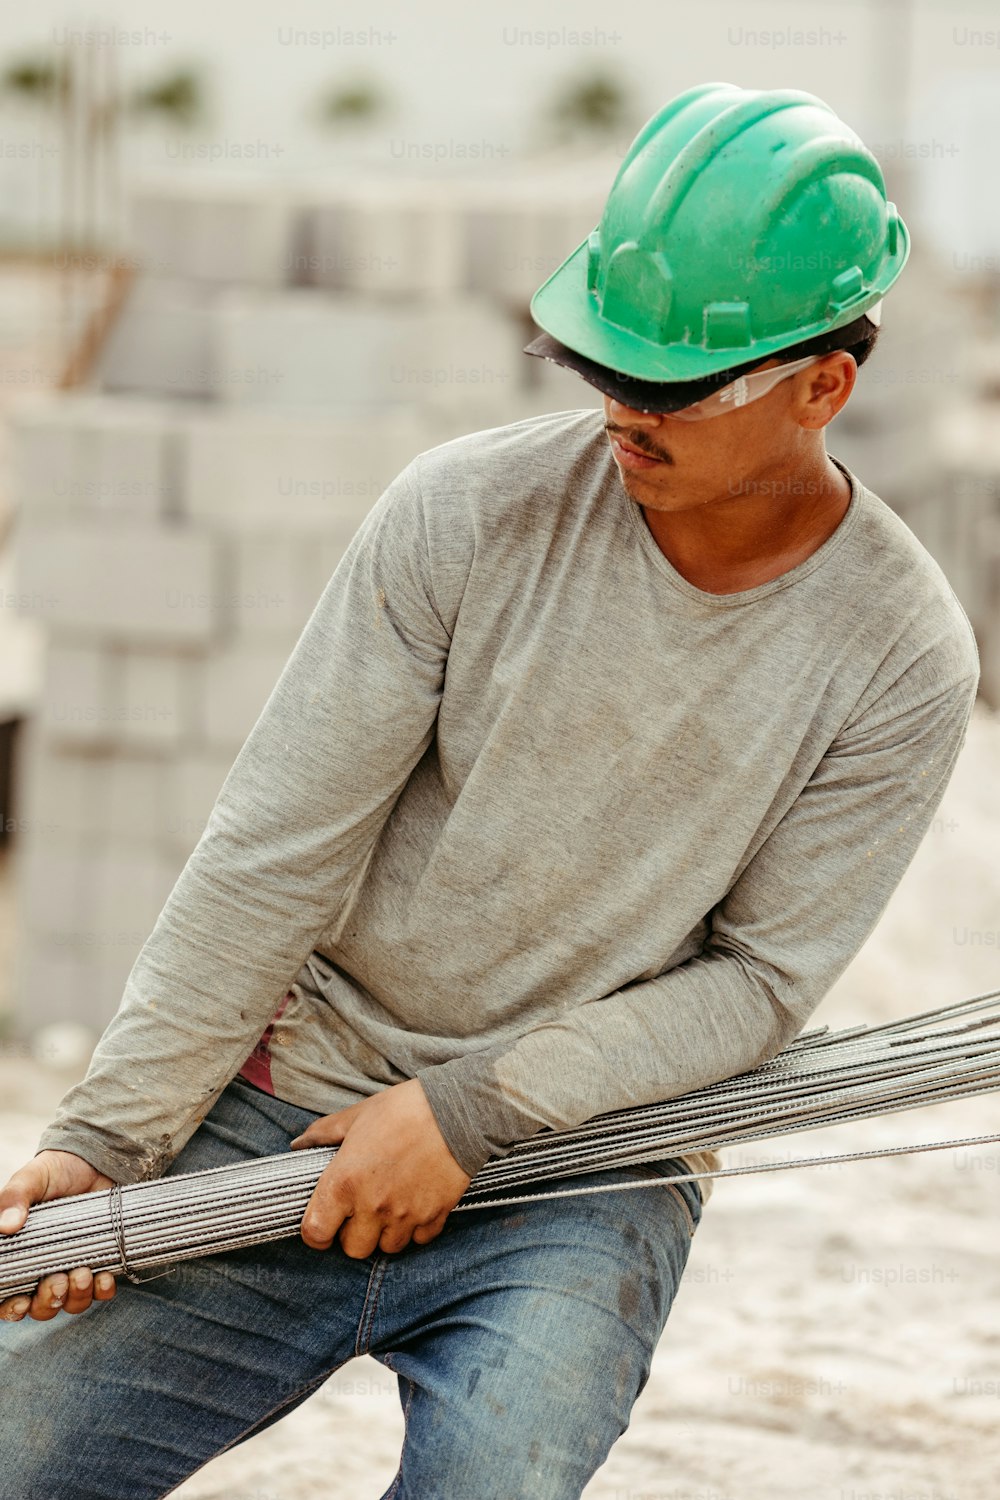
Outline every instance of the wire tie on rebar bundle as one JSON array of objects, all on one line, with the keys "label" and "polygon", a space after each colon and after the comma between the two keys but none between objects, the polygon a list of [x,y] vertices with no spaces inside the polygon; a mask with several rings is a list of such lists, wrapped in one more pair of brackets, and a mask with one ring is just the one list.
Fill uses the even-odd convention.
[{"label": "wire tie on rebar bundle", "polygon": [[128,1262],[125,1240],[124,1208],[121,1183],[117,1183],[112,1186],[109,1196],[109,1209],[112,1232],[118,1257],[121,1267],[121,1273],[132,1283],[138,1285],[173,1274],[174,1267],[148,1276],[138,1276]]}]

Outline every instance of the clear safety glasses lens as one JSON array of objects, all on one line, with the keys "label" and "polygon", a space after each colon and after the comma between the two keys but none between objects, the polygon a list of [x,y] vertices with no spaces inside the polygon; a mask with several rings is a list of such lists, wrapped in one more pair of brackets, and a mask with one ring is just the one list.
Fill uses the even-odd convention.
[{"label": "clear safety glasses lens", "polygon": [[815,363],[825,356],[809,356],[798,360],[766,370],[752,372],[719,389],[701,401],[663,415],[671,420],[696,421],[718,416],[730,410],[747,405],[769,393],[777,384]]}]

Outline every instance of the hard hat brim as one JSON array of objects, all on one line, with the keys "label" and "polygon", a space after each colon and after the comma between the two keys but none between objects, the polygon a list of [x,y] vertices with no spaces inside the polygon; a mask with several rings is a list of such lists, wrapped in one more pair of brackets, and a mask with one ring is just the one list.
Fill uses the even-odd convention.
[{"label": "hard hat brim", "polygon": [[[522,348],[525,353],[548,360],[577,374],[586,382],[631,409],[652,413],[668,413],[695,404],[742,375],[746,375],[786,351],[763,355],[695,380],[683,381],[648,381],[608,368],[569,348],[550,334],[543,332]],[[866,322],[878,323],[878,310],[871,309],[850,322],[801,344],[789,347],[787,353],[793,354],[804,345],[810,355],[820,356],[860,341],[864,335]]]},{"label": "hard hat brim", "polygon": [[666,413],[691,405],[726,385],[740,373],[746,373],[772,356],[764,356],[749,364],[745,363],[695,380],[666,382],[642,380],[604,366],[567,347],[548,333],[542,332],[525,346],[523,352],[549,361],[574,372],[588,384],[633,410]]}]

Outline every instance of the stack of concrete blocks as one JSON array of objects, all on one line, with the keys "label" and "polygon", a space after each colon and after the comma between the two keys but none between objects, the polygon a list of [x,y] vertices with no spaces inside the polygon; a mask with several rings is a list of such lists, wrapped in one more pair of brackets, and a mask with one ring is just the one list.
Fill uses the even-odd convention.
[{"label": "stack of concrete blocks", "polygon": [[272,192],[178,190],[137,196],[134,215],[137,258],[147,268],[105,353],[100,380],[105,391],[203,399],[231,408],[300,412],[341,407],[406,407],[418,411],[430,442],[464,433],[478,414],[487,425],[546,409],[597,404],[594,392],[576,377],[520,353],[532,326],[526,312],[530,294],[592,227],[600,213],[602,177],[584,191],[547,182],[350,182],[324,194],[281,199]]},{"label": "stack of concrete blocks", "polygon": [[48,646],[40,701],[21,738],[17,867],[21,941],[16,991],[20,1024],[26,1030],[69,1020],[99,1031],[116,1010],[129,970],[203,828],[220,786],[350,537],[387,483],[417,452],[464,432],[545,411],[600,403],[577,378],[523,355],[529,294],[597,221],[603,178],[587,194],[559,192],[550,184],[371,184],[282,200],[270,189],[158,189],[135,199],[135,253],[146,267],[105,350],[92,391],[36,399],[20,408],[13,436],[14,499],[18,510],[17,587],[44,628]]}]

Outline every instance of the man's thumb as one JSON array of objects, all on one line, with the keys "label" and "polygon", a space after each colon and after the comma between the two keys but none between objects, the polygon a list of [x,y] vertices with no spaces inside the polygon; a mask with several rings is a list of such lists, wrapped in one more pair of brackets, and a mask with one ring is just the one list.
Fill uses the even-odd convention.
[{"label": "man's thumb", "polygon": [[11,1234],[22,1228],[27,1218],[30,1205],[40,1200],[45,1190],[47,1176],[31,1163],[14,1174],[0,1193],[0,1233]]}]

